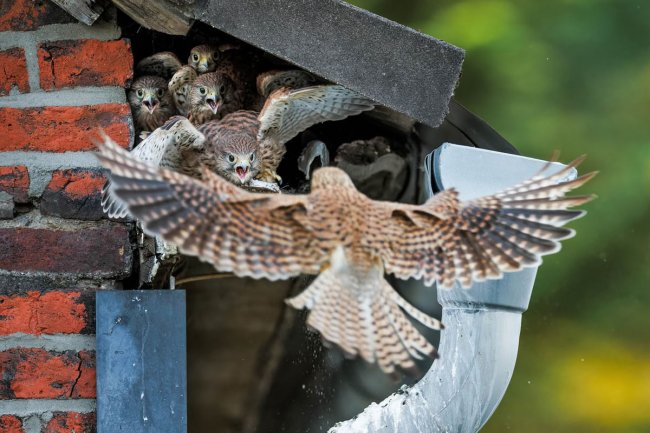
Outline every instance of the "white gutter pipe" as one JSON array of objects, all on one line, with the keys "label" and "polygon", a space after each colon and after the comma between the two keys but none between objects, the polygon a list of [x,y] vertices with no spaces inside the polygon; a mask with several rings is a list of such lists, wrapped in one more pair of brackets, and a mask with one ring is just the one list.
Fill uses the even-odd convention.
[{"label": "white gutter pipe", "polygon": [[[517,354],[522,313],[528,308],[537,268],[530,268],[519,272],[505,275],[503,279],[474,284],[470,289],[438,290],[438,301],[443,306],[442,320],[446,328],[442,332],[439,350],[440,358],[434,362],[425,376],[412,387],[405,386],[378,404],[374,403],[353,419],[337,424],[328,433],[475,433],[485,424],[497,407],[505,393],[513,372]],[[545,165],[546,161],[446,143],[427,157],[425,171],[427,178],[425,182],[431,191],[431,171],[440,190],[456,187],[462,200],[496,192],[533,176]],[[573,169],[566,179],[577,177],[577,172]],[[561,168],[562,164],[554,163],[554,167]]]}]

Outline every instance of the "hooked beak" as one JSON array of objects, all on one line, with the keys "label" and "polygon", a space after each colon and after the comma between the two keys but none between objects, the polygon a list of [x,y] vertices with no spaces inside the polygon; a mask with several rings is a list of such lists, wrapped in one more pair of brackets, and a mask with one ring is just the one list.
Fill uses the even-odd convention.
[{"label": "hooked beak", "polygon": [[142,102],[143,104],[149,112],[150,113],[152,114],[156,108],[158,104],[158,102],[155,98],[151,96],[146,96],[148,97],[144,98]]},{"label": "hooked beak", "polygon": [[208,71],[209,67],[209,59],[206,57],[201,57],[197,66],[197,71],[200,73],[204,73]]},{"label": "hooked beak", "polygon": [[214,94],[209,94],[206,98],[206,103],[210,108],[210,110],[214,113],[212,114],[216,114],[222,103],[222,99]]},{"label": "hooked beak", "polygon": [[248,162],[240,160],[235,166],[235,170],[236,174],[242,183],[244,183],[249,173],[250,169],[250,165]]}]

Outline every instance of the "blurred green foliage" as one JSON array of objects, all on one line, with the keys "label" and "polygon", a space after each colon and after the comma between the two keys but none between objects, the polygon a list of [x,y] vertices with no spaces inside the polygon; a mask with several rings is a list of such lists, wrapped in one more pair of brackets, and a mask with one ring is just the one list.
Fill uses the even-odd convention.
[{"label": "blurred green foliage", "polygon": [[525,155],[547,159],[557,148],[564,163],[585,152],[589,156],[580,171],[600,170],[600,175],[580,192],[595,192],[600,198],[586,206],[590,214],[571,225],[578,230],[576,238],[566,242],[561,253],[548,257],[540,269],[529,311],[524,315],[518,363],[504,400],[482,432],[637,432],[650,432],[650,3],[642,1],[612,0],[485,1],[481,0],[356,0],[352,3],[466,49],[463,73],[456,95],[462,103],[485,119]]}]

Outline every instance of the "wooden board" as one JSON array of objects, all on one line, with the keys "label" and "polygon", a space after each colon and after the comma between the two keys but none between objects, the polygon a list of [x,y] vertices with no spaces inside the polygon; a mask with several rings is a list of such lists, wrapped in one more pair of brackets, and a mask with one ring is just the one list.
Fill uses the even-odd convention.
[{"label": "wooden board", "polygon": [[192,26],[193,20],[184,15],[174,4],[164,0],[112,0],[117,7],[141,25],[149,29],[173,35],[186,35]]}]

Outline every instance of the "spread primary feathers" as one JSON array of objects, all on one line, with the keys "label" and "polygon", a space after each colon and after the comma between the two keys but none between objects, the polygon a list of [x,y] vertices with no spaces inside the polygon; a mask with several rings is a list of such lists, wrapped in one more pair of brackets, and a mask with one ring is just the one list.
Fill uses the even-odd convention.
[{"label": "spread primary feathers", "polygon": [[[178,116],[174,116],[161,127],[155,130],[150,134],[136,147],[129,153],[133,158],[157,167],[164,167],[197,178],[201,178],[201,158],[205,151],[204,147],[205,137],[185,118]],[[128,213],[126,206],[112,194],[110,178],[103,187],[101,204],[104,211],[110,218],[124,218]]]},{"label": "spread primary feathers", "polygon": [[434,348],[413,326],[407,315],[433,329],[440,329],[440,323],[407,303],[384,278],[384,272],[398,277],[422,279],[427,286],[437,282],[439,288],[449,289],[457,282],[467,288],[472,282],[501,277],[505,273],[540,264],[541,256],[559,251],[560,241],[573,236],[574,231],[561,226],[585,214],[568,208],[587,203],[593,196],[564,196],[570,191],[584,184],[596,174],[591,173],[573,180],[563,180],[568,172],[582,160],[577,160],[557,172],[548,169],[525,182],[496,194],[462,202],[453,188],[442,192],[420,205],[373,201],[356,190],[349,177],[340,169],[328,167],[315,170],[309,195],[259,194],[247,192],[205,170],[202,181],[139,161],[108,139],[99,148],[98,158],[111,172],[113,191],[142,223],[145,230],[179,246],[180,250],[212,264],[219,270],[253,278],[286,279],[303,274],[316,275],[314,282],[299,295],[286,301],[294,307],[310,309],[307,323],[321,334],[324,339],[341,347],[348,355],[360,357],[389,373],[414,367],[414,359],[434,355]]}]

